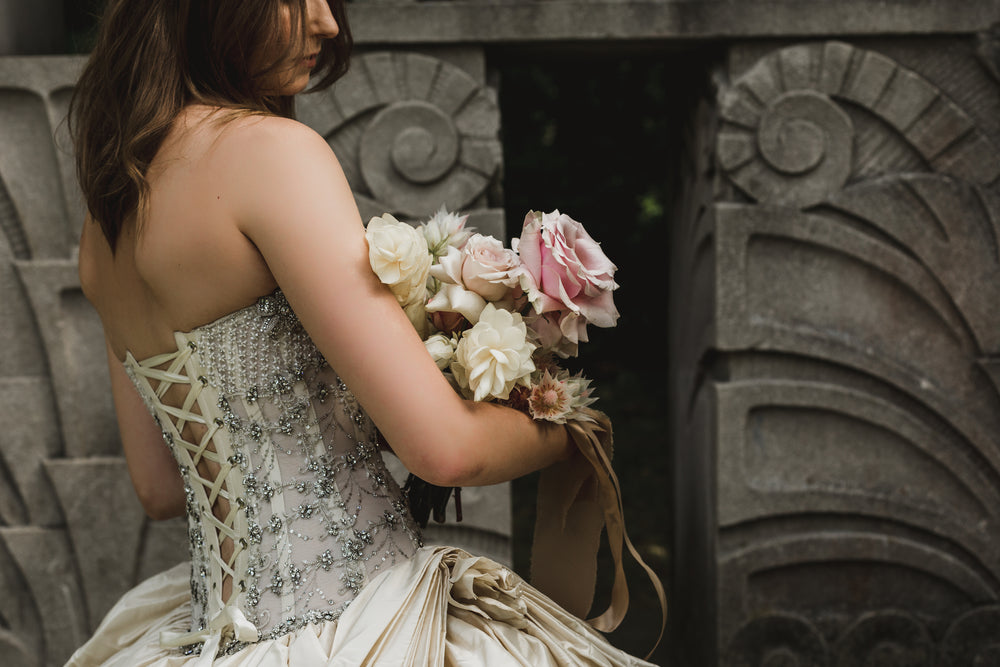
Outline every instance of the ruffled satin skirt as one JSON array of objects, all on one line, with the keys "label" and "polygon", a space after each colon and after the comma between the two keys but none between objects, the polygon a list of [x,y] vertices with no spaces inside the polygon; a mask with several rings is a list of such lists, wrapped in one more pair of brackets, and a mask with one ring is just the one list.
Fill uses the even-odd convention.
[{"label": "ruffled satin skirt", "polygon": [[254,643],[231,655],[182,655],[177,649],[160,647],[160,632],[181,633],[190,629],[189,568],[183,563],[146,581],[128,593],[111,609],[91,639],[73,655],[66,667],[146,667],[236,667],[406,665],[507,666],[650,665],[611,646],[597,631],[565,610],[507,568],[487,558],[473,556],[455,547],[424,547],[413,558],[381,573],[369,582],[337,621],[304,627],[280,637]]}]

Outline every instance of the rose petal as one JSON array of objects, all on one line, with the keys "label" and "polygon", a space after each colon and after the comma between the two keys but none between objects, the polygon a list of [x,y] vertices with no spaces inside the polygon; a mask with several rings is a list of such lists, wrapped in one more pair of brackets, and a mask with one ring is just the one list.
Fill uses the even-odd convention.
[{"label": "rose petal", "polygon": [[480,315],[487,302],[480,295],[465,289],[459,285],[445,283],[437,293],[426,303],[426,311],[431,312],[445,311],[461,313],[474,326],[479,320]]}]

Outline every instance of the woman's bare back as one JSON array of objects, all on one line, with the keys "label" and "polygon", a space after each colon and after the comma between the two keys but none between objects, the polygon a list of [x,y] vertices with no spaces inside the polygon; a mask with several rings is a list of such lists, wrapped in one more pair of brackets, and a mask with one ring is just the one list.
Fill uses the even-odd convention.
[{"label": "woman's bare back", "polygon": [[84,291],[100,315],[111,350],[121,360],[127,350],[140,359],[172,348],[174,331],[188,331],[247,305],[277,286],[256,246],[238,229],[233,198],[234,161],[244,159],[247,148],[242,140],[248,126],[273,120],[259,115],[227,120],[220,111],[194,105],[182,111],[146,173],[150,187],[149,212],[139,232],[133,220],[124,226],[114,254],[98,226],[88,219],[81,239],[80,272]]}]

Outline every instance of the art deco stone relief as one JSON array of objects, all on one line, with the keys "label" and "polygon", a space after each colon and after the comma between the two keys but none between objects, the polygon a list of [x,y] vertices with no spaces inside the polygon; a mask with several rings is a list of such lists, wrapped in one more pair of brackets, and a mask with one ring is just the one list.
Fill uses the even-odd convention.
[{"label": "art deco stone relief", "polygon": [[[690,260],[692,295],[711,302],[687,307],[693,317],[688,340],[674,349],[685,393],[679,411],[679,448],[706,448],[707,453],[680,454],[705,465],[711,497],[700,499],[690,489],[687,503],[712,517],[715,535],[690,541],[713,560],[706,615],[714,624],[705,636],[725,665],[979,664],[1000,657],[1000,243],[1000,154],[995,136],[932,79],[875,50],[830,40],[776,49],[720,86],[714,161],[721,172],[713,202],[679,238]],[[984,75],[972,92],[986,108],[996,97],[993,81]],[[964,67],[978,68],[970,45],[968,55]]]}]

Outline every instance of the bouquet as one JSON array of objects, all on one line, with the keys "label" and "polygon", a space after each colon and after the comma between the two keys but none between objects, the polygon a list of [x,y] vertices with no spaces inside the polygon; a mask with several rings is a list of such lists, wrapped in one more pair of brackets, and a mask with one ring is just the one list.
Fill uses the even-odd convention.
[{"label": "bouquet", "polygon": [[[619,484],[611,465],[611,423],[605,415],[588,407],[596,400],[587,378],[560,368],[558,360],[577,355],[579,343],[588,341],[587,326],[614,327],[619,316],[613,301],[615,267],[580,223],[557,210],[550,213],[528,212],[520,235],[506,249],[500,240],[465,229],[466,218],[442,209],[428,221],[415,227],[387,215],[371,219],[366,230],[371,266],[382,282],[389,286],[423,340],[428,352],[459,393],[470,399],[496,401],[524,411],[533,418],[566,425],[582,457],[550,467],[540,477],[532,560],[532,583],[576,616],[584,617],[593,601],[597,547],[603,527],[606,531],[615,569],[611,603],[605,612],[587,622],[605,633],[617,627],[628,608],[628,590],[621,562],[624,546],[650,578],[662,609],[661,638],[666,624],[666,594],[654,571],[645,564],[625,532]],[[455,493],[457,517],[461,521],[460,490],[433,486],[411,474],[404,487],[413,517],[424,527],[431,512],[440,523],[451,493]]]},{"label": "bouquet", "polygon": [[[500,240],[465,228],[467,217],[442,210],[416,228],[387,214],[371,219],[366,230],[371,266],[382,282],[388,285],[425,343],[427,350],[457,391],[469,399],[495,401],[520,409],[535,419],[558,423],[595,421],[587,407],[596,401],[588,379],[561,368],[557,360],[577,355],[579,343],[588,341],[587,326],[614,327],[619,316],[613,301],[615,266],[581,224],[557,210],[550,213],[528,212],[520,235],[506,248]],[[432,508],[437,521],[443,521],[445,505],[453,490],[433,487],[410,475],[406,487],[413,514],[424,526]],[[460,521],[460,496],[455,492]]]}]

